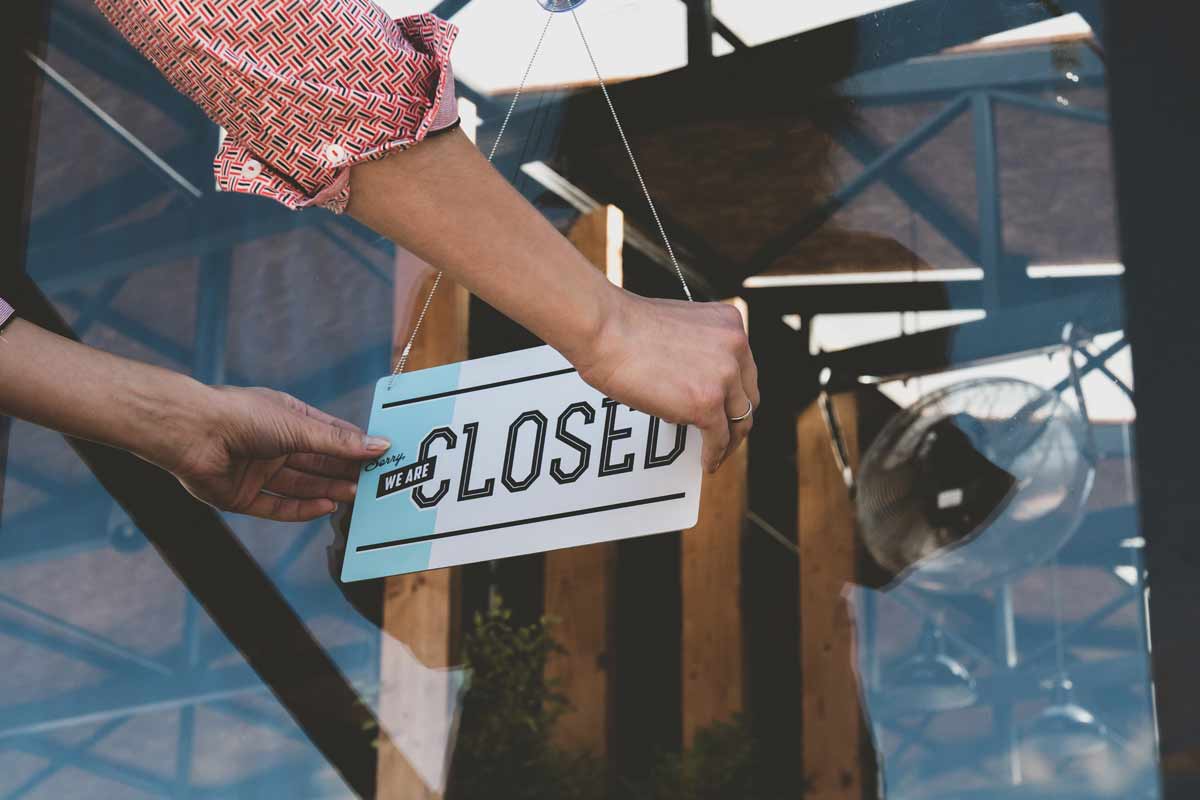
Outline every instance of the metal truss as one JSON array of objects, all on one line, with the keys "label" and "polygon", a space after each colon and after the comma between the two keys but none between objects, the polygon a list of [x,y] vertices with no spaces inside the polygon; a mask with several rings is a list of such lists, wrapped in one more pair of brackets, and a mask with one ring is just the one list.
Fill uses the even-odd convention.
[{"label": "metal truss", "polygon": [[[392,278],[360,252],[363,245],[388,256],[392,246],[353,223],[323,215],[294,215],[256,203],[256,225],[246,225],[242,198],[214,197],[209,168],[217,129],[109,29],[60,2],[52,12],[51,47],[65,49],[75,61],[144,98],[195,134],[167,154],[159,155],[43,58],[30,54],[49,86],[55,88],[137,157],[139,166],[31,221],[27,266],[42,288],[78,311],[75,333],[81,336],[98,322],[167,357],[205,382],[249,382],[248,376],[231,374],[225,365],[232,248],[257,238],[299,228],[310,228],[339,248],[348,263],[363,268],[385,286]],[[238,698],[267,692],[277,680],[304,681],[303,674],[259,678],[257,663],[215,670],[209,665],[215,652],[228,648],[224,639],[206,643],[200,634],[201,611],[192,592],[187,592],[180,650],[165,657],[147,657],[8,596],[0,596],[0,633],[88,663],[115,676],[109,683],[40,703],[0,709],[0,746],[33,752],[49,762],[8,796],[24,797],[68,765],[159,795],[177,797],[211,795],[191,785],[196,706],[203,705],[307,742],[313,731],[300,729],[285,715],[269,715],[241,703]],[[106,490],[69,488],[26,467],[9,463],[7,475],[51,495],[45,505],[9,519],[1,554],[8,563],[74,547],[110,546],[112,539],[102,520],[112,517],[113,498]],[[194,345],[182,346],[110,306],[131,276],[177,257],[200,257]],[[170,780],[95,754],[92,750],[135,715],[170,709],[178,710],[176,773]],[[315,403],[322,404],[329,386],[343,387],[369,381],[391,351],[383,339],[285,388]],[[290,589],[286,599],[299,618],[335,612],[372,639],[377,632],[337,600],[336,593]],[[174,197],[165,211],[148,223],[106,228],[109,219],[165,190]],[[328,651],[331,662],[371,664],[359,678],[359,698],[368,698],[377,679],[373,645]],[[286,571],[321,528],[310,526],[299,533],[264,582],[284,588]],[[314,775],[289,764],[266,785],[317,792]],[[100,721],[102,726],[82,741],[67,748],[46,737],[47,731]],[[312,692],[328,691],[328,674],[314,671]],[[105,208],[105,218],[97,219],[96,208]],[[99,292],[83,293],[101,281]]]},{"label": "metal truss", "polygon": [[[254,204],[255,225],[244,225],[246,199],[214,196],[208,170],[216,129],[107,26],[59,1],[53,9],[49,42],[96,75],[131,90],[195,135],[165,154],[154,151],[42,58],[34,56],[47,81],[138,157],[139,167],[87,191],[31,222],[27,267],[42,289],[77,311],[77,335],[100,323],[189,369],[199,380],[249,382],[249,376],[232,373],[225,364],[232,248],[263,236],[307,228],[340,247],[345,257],[386,286],[391,280],[357,247],[365,245],[388,255],[392,247],[353,222],[315,214],[300,217],[260,202]],[[0,600],[7,611],[0,632],[87,662],[114,675],[107,683],[48,701],[0,709],[0,745],[38,754],[49,761],[9,796],[24,797],[69,764],[158,796],[199,797],[241,793],[312,794],[318,789],[313,775],[288,764],[241,783],[206,791],[190,785],[196,706],[205,705],[307,741],[306,733],[284,716],[273,717],[238,701],[267,690],[255,663],[212,669],[213,644],[200,636],[200,608],[188,593],[180,650],[166,658],[145,656],[5,595]],[[861,131],[843,132],[838,139],[867,166],[862,177],[841,190],[824,213],[831,214],[877,180],[885,180],[963,252],[981,252],[984,263],[995,266],[1004,258],[998,240],[998,208],[981,208],[987,221],[978,239],[899,165],[902,160],[967,109],[986,123],[993,102],[1008,102],[1092,122],[1105,121],[1094,114],[1051,107],[1012,92],[1044,82],[1044,65],[1031,62],[1028,80],[994,79],[971,57],[961,58],[966,71],[954,71],[967,86],[934,85],[919,65],[904,65],[885,76],[862,74],[845,87],[862,102],[902,102],[950,92],[960,93],[900,147],[885,151]],[[10,519],[0,547],[4,561],[43,557],[52,548],[109,546],[110,535],[96,520],[107,518],[113,500],[108,491],[69,489],[25,466],[8,463],[7,475],[50,494],[46,505]],[[179,345],[111,306],[131,276],[183,256],[202,258],[193,346]],[[170,780],[95,753],[93,749],[135,715],[170,709],[180,710],[175,774]],[[350,385],[372,375],[390,354],[390,343],[382,339],[284,388],[319,405],[325,387]],[[164,187],[174,196],[168,208],[153,220],[107,230],[91,209],[124,207],[161,193]],[[708,3],[685,0],[709,45],[714,31],[741,52],[747,45],[711,14]],[[320,530],[313,525],[299,534],[270,572],[269,583],[284,586],[284,573]],[[286,599],[299,617],[330,610],[320,593],[289,590]],[[75,745],[61,745],[45,735],[50,731],[97,721],[101,726]],[[329,652],[333,663],[362,662],[368,654],[358,645]],[[446,18],[462,10],[471,0],[443,0],[433,11]],[[994,154],[980,174],[981,187],[995,185]],[[758,265],[789,243],[781,239],[759,254]],[[488,108],[490,101],[463,85],[459,90]],[[802,237],[816,218],[801,221],[791,234]],[[376,675],[361,675],[368,695]],[[995,146],[982,128],[979,146]],[[1103,369],[1101,357],[1084,369]],[[1084,80],[1099,79],[1084,66]]]}]

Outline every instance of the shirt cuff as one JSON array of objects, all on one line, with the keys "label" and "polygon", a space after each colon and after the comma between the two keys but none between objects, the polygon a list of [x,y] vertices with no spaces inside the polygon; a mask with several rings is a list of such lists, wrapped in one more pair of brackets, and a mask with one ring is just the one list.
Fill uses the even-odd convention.
[{"label": "shirt cuff", "polygon": [[455,88],[455,81],[451,65],[447,62],[444,83],[444,88],[437,112],[430,124],[429,131],[433,132],[451,127],[459,120],[458,105]]},{"label": "shirt cuff", "polygon": [[0,298],[0,329],[3,329],[4,327],[14,315],[14,309],[2,298]]}]

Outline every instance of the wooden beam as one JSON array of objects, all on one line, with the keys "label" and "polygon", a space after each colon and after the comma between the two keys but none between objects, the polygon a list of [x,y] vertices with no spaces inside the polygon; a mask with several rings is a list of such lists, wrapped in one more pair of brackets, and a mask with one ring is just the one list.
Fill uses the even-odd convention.
[{"label": "wooden beam", "polygon": [[612,205],[604,205],[582,215],[575,223],[568,234],[568,238],[585,257],[605,273],[610,281],[619,286],[623,284],[624,215],[620,209]]},{"label": "wooden beam", "polygon": [[[599,756],[608,755],[613,716],[612,705],[613,628],[617,548],[614,542],[547,552],[545,562],[545,614],[558,620],[554,633],[567,652],[553,657],[547,665],[547,678],[558,683],[557,689],[571,702],[572,710],[562,718],[556,729],[557,743],[564,747],[589,750]],[[619,286],[623,280],[622,256],[624,221],[622,212],[613,205],[600,207],[582,216],[567,236],[584,255]]]},{"label": "wooden beam", "polygon": [[[842,478],[832,459],[830,440],[818,406],[814,403],[799,414],[797,429],[798,498],[798,543],[800,550],[800,631],[804,776],[807,782],[806,800],[862,800],[864,781],[860,749],[863,745],[861,715],[853,649],[854,629],[843,590],[855,580],[858,561],[853,508]],[[857,461],[858,429],[855,397],[842,394],[835,401],[852,461]]]},{"label": "wooden beam", "polygon": [[[451,568],[385,578],[381,658],[379,715],[382,720],[403,719],[416,729],[436,729],[445,724],[444,718],[420,720],[420,713],[444,715],[449,703],[418,704],[416,717],[402,697],[410,688],[399,684],[401,676],[410,674],[412,656],[426,667],[447,667],[455,664],[460,631],[461,568]],[[468,359],[469,293],[450,278],[443,276],[410,354],[406,370],[412,371]],[[398,246],[395,271],[395,308],[393,338],[393,365],[408,341],[414,324],[436,277],[434,269]],[[379,748],[377,771],[379,800],[430,800],[441,797],[443,786],[428,786],[415,770],[408,757],[389,742]],[[459,109],[465,131],[473,139],[478,120],[472,104],[460,98]]]},{"label": "wooden beam", "polygon": [[[745,707],[745,669],[742,609],[741,560],[742,533],[747,510],[749,449],[747,444],[731,455],[717,475],[705,475],[698,525],[681,536],[682,645],[682,730],[684,747],[692,745],[696,732],[717,722],[725,722]],[[732,300],[746,319],[749,313],[743,300]]]}]

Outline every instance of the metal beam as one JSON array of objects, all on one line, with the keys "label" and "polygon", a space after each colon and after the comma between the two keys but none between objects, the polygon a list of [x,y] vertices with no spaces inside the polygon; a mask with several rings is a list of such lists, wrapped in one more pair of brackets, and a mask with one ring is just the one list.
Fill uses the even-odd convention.
[{"label": "metal beam", "polygon": [[18,640],[86,664],[109,671],[117,672],[130,666],[130,661],[107,650],[82,640],[69,640],[50,632],[39,629],[33,625],[8,618],[0,617],[0,642],[4,639]]},{"label": "metal beam", "polygon": [[172,786],[155,774],[135,766],[58,743],[43,737],[27,737],[4,742],[7,747],[56,761],[70,762],[72,766],[91,772],[101,777],[125,784],[153,796],[172,795]]},{"label": "metal beam", "polygon": [[[184,205],[150,220],[133,223],[65,242],[50,242],[30,247],[25,266],[44,291],[52,293],[90,286],[97,282],[200,256],[243,242],[295,229],[312,222],[260,198],[209,195],[194,205]],[[252,203],[255,223],[252,228],[243,224],[247,210],[246,205]],[[196,226],[197,217],[214,220],[212,226]],[[210,217],[204,208],[210,203],[218,206]]]},{"label": "metal beam", "polygon": [[[69,442],[107,491],[120,504],[265,684],[355,792],[369,796],[375,792],[376,743],[380,724],[327,650],[315,639],[297,613],[215,510],[192,497],[172,476],[130,454],[73,438]],[[24,319],[61,335],[69,336],[73,333],[30,279],[0,273],[0,290],[21,308]],[[24,715],[35,728],[43,724],[51,707],[58,703],[78,704],[86,699],[65,694],[56,700],[7,709],[0,718]],[[133,705],[146,687],[145,682],[134,690]],[[219,696],[225,689],[212,689]]]},{"label": "metal beam", "polygon": [[152,65],[127,43],[105,19],[68,3],[57,2],[50,4],[50,29],[48,39],[54,47],[68,53],[72,59],[102,78],[135,93],[140,98],[152,104],[185,129],[194,129],[198,123],[208,123],[203,112],[171,85]]},{"label": "metal beam", "polygon": [[731,29],[719,19],[714,17],[713,22],[716,33],[728,43],[732,46],[734,50],[744,50],[750,47]]},{"label": "metal beam", "polygon": [[[120,677],[45,699],[0,708],[0,741],[143,714],[152,713],[260,694],[278,687],[265,684],[248,664],[241,663],[233,666],[198,671],[182,686],[179,675],[149,677],[142,673],[130,675],[120,670],[113,672]],[[293,674],[289,676],[290,690],[318,693],[325,684],[319,676],[307,674],[304,662],[296,661]],[[370,651],[368,642],[329,649],[329,657],[337,661],[363,661]],[[300,725],[311,740],[318,732]],[[374,732],[369,736],[361,731],[357,736],[373,740]],[[309,702],[320,702],[315,696]]]},{"label": "metal beam", "polygon": [[[1084,363],[1078,367],[1079,375],[1083,376],[1095,370],[1101,373],[1125,393],[1128,398],[1133,401],[1133,391],[1128,385],[1105,366],[1105,362],[1130,345],[1124,336],[1097,354],[1094,354],[1086,350],[1081,351],[1084,356]],[[1072,378],[1068,376],[1055,385],[1055,391],[1063,391],[1072,385]]]},{"label": "metal beam", "polygon": [[[85,189],[34,217],[29,224],[28,240],[32,248],[43,242],[60,241],[67,237],[80,237],[93,232],[90,226],[96,223],[94,219],[97,209],[102,210],[112,218],[117,210],[130,210],[162,194],[162,183],[160,177],[140,164],[94,187]],[[186,164],[193,159],[203,159],[206,164],[211,160],[211,151],[201,154],[196,144],[189,143],[168,150],[162,157],[170,163]]]},{"label": "metal beam", "polygon": [[98,487],[72,487],[71,503],[63,503],[61,496],[54,496],[43,506],[8,517],[4,522],[4,535],[0,537],[0,560],[9,565],[41,556],[51,550],[60,555],[76,549],[90,548],[108,543],[108,536],[97,520],[106,519],[113,505],[112,499]]},{"label": "metal beam", "polygon": [[152,149],[93,101],[64,76],[38,56],[31,53],[28,55],[47,77],[51,84],[62,91],[89,114],[111,131],[114,136],[161,176],[165,185],[192,197],[198,199],[204,195],[202,191],[161,157]]},{"label": "metal beam", "polygon": [[[1099,281],[1095,289],[1049,300],[990,311],[987,318],[974,322],[910,335],[827,354],[821,360],[833,372],[831,391],[854,386],[865,376],[871,377],[870,383],[1008,359],[1016,355],[1062,348],[1062,325],[1072,320],[1096,334],[1118,330],[1124,325],[1119,281],[1107,280],[1107,286]],[[956,301],[953,308],[965,307]]]},{"label": "metal beam", "polygon": [[1052,103],[1035,96],[1007,91],[989,91],[993,100],[998,101],[1054,116],[1059,116],[1078,121],[1101,125],[1109,125],[1109,116],[1107,112],[1103,111],[1066,105],[1061,102]]},{"label": "metal beam", "polygon": [[77,753],[84,753],[124,724],[125,720],[113,720],[101,726],[79,743],[69,747],[63,752],[51,757],[49,763],[17,787],[12,790],[8,796],[8,800],[18,800],[28,794],[55,774],[64,767],[75,764],[75,757]]},{"label": "metal beam", "polygon": [[174,674],[172,668],[154,659],[147,657],[113,641],[5,594],[0,594],[0,604],[20,615],[34,619],[42,626],[54,632],[49,638],[31,626],[19,626],[36,634],[42,644],[57,638],[61,641],[69,641],[76,645],[75,652],[81,654],[94,653],[120,668],[132,666],[153,674],[162,675]]},{"label": "metal beam", "polygon": [[1097,85],[1106,82],[1106,72],[1103,64],[1093,51],[1081,45],[1078,49],[1079,64],[1071,70],[1080,78],[1078,83],[1068,79],[1056,59],[1056,47],[1044,46],[996,51],[947,54],[905,61],[858,74],[835,85],[833,91],[839,95],[852,98],[860,102],[883,103],[908,103],[983,89],[1023,89],[1048,88],[1075,89],[1083,85]]},{"label": "metal beam", "polygon": [[321,794],[322,790],[329,791],[328,780],[323,780],[319,769],[312,764],[311,760],[300,757],[291,759],[266,771],[253,774],[241,780],[211,787],[193,787],[190,796],[196,800],[227,800],[231,798],[306,798],[306,800],[325,797],[342,799],[345,793],[335,791],[333,795]]},{"label": "metal beam", "polygon": [[[520,170],[546,189],[555,194],[582,213],[589,213],[600,207],[600,203],[544,162],[534,161],[522,165]],[[627,215],[624,230],[624,242],[640,252],[656,265],[673,273],[674,267],[664,247],[630,222]],[[690,263],[686,253],[678,253],[680,267],[685,274],[690,285],[696,293],[710,297],[719,297],[711,281]]]},{"label": "metal beam", "polygon": [[[961,253],[974,261],[980,249],[978,236],[961,216],[918,179],[903,164],[897,164],[882,172],[881,180],[898,195]],[[866,167],[884,157],[889,150],[860,126],[849,125],[829,131],[840,145]]]},{"label": "metal beam", "polygon": [[687,53],[689,65],[698,65],[711,61],[713,57],[713,45],[714,23],[711,0],[684,0],[687,7]]},{"label": "metal beam", "polygon": [[971,98],[971,107],[974,142],[975,174],[979,232],[981,249],[976,257],[984,272],[984,289],[983,308],[988,309],[997,308],[999,298],[1001,271],[1005,265],[999,160],[992,100],[986,92],[975,92]]},{"label": "metal beam", "polygon": [[966,96],[960,96],[947,104],[938,112],[911,132],[886,153],[866,167],[860,174],[837,190],[821,205],[804,216],[800,221],[769,240],[749,259],[746,272],[753,275],[767,271],[777,259],[786,254],[800,241],[820,228],[836,213],[881,178],[884,172],[914,152],[943,130],[967,108],[969,100]]},{"label": "metal beam", "polygon": [[315,226],[313,230],[338,247],[353,261],[386,286],[392,286],[394,282],[392,275],[384,270],[342,238],[344,232],[347,231],[347,227],[324,222]]},{"label": "metal beam", "polygon": [[448,20],[460,11],[472,1],[470,0],[441,0],[431,11],[429,12],[443,19]]},{"label": "metal beam", "polygon": [[[135,341],[174,361],[181,368],[192,363],[195,356],[195,350],[180,344],[143,323],[118,311],[110,309],[103,310],[93,308],[94,318],[114,331]],[[83,310],[89,309],[89,299],[80,291],[68,291],[57,296],[58,300],[66,305]]]},{"label": "metal beam", "polygon": [[67,488],[64,484],[59,483],[36,469],[17,464],[7,460],[6,464],[8,477],[15,479],[46,494],[55,495]]}]

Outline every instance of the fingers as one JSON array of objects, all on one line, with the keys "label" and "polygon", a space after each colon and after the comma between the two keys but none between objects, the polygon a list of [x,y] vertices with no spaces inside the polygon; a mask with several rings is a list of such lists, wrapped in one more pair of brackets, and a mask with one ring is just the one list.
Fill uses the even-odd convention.
[{"label": "fingers", "polygon": [[293,452],[323,455],[353,461],[363,461],[380,456],[390,448],[390,444],[386,439],[366,435],[354,426],[344,427],[320,420],[312,416],[296,416],[292,417],[290,435]]},{"label": "fingers", "polygon": [[357,481],[360,468],[360,462],[310,453],[296,453],[288,457],[286,465],[296,470],[314,475],[343,480],[352,481]]},{"label": "fingers", "polygon": [[361,429],[352,423],[341,419],[300,401],[297,401],[300,407],[298,410],[306,416],[327,424],[353,432],[362,433]]},{"label": "fingers", "polygon": [[[761,405],[758,383],[758,369],[747,339],[739,355],[739,367],[741,384],[744,391],[756,411]],[[733,416],[737,416],[744,412],[744,409]]]},{"label": "fingers", "polygon": [[357,483],[349,480],[340,480],[311,474],[287,467],[283,467],[266,483],[264,489],[287,497],[306,499],[328,499],[338,502],[352,502],[355,496]]},{"label": "fingers", "polygon": [[725,410],[726,403],[725,396],[726,392],[719,388],[708,392],[700,404],[699,413],[695,416],[703,435],[703,445],[702,460],[709,472],[715,472],[721,465],[729,446],[731,435],[730,426]]},{"label": "fingers", "polygon": [[[730,388],[729,398],[725,407],[730,433],[730,441],[722,460],[737,449],[745,440],[753,426],[753,410],[755,406],[743,387],[742,381],[740,380]],[[736,422],[732,419],[746,415],[749,411],[751,415]]]},{"label": "fingers", "polygon": [[309,521],[331,513],[337,505],[331,500],[326,498],[316,499],[305,499],[289,498],[265,494],[258,494],[245,509],[240,509],[241,513],[256,517],[283,522],[298,522]]},{"label": "fingers", "polygon": [[727,420],[722,419],[711,423],[702,427],[703,445],[703,462],[710,473],[715,473],[722,464],[730,442],[730,428]]}]

